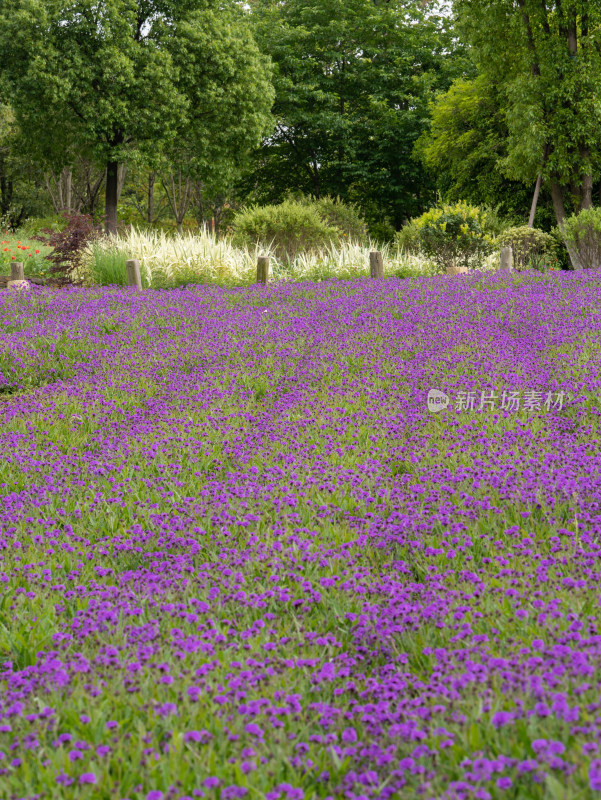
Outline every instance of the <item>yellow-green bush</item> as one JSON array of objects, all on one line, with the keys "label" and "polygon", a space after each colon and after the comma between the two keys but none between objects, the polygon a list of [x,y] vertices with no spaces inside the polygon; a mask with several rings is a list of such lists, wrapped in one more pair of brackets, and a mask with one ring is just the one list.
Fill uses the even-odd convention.
[{"label": "yellow-green bush", "polygon": [[431,209],[420,216],[409,221],[397,234],[396,241],[398,246],[413,252],[420,252],[428,258],[435,262],[441,271],[451,267],[474,267],[493,250],[494,238],[489,231],[488,211],[461,202],[453,205],[444,205]]}]

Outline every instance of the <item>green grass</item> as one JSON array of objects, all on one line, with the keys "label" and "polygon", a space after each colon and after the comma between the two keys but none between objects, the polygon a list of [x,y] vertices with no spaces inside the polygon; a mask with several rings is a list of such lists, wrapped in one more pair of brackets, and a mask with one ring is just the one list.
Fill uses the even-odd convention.
[{"label": "green grass", "polygon": [[25,277],[43,279],[48,277],[51,263],[46,260],[45,256],[52,252],[52,248],[44,245],[30,236],[25,235],[27,231],[13,233],[5,232],[0,235],[0,274],[11,276],[11,261],[21,261],[24,265]]}]

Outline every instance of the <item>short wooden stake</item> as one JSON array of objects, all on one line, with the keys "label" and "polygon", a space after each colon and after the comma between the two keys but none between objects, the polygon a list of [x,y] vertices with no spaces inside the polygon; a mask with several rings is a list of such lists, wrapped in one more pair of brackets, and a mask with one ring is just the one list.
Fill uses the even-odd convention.
[{"label": "short wooden stake", "polygon": [[269,280],[269,256],[259,256],[257,260],[257,283],[267,284]]},{"label": "short wooden stake", "polygon": [[370,272],[371,278],[376,279],[382,279],[384,276],[384,272],[383,257],[381,252],[377,251],[370,251]]},{"label": "short wooden stake", "polygon": [[513,268],[513,252],[511,246],[507,246],[505,247],[501,247],[500,252],[500,269],[503,270],[503,269],[512,270]]},{"label": "short wooden stake", "polygon": [[25,279],[24,274],[24,264],[21,262],[14,261],[16,262],[11,262],[11,281],[21,281]]},{"label": "short wooden stake", "polygon": [[140,272],[140,263],[138,259],[126,260],[127,283],[130,287],[134,287],[140,291],[142,288]]}]

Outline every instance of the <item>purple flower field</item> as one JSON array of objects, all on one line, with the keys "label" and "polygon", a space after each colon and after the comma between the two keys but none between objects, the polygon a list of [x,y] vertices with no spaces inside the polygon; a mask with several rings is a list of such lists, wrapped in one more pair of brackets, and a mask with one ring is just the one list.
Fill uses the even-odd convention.
[{"label": "purple flower field", "polygon": [[[160,292],[101,289],[0,293],[0,558],[0,797],[156,800],[179,798],[294,800],[316,798],[577,799],[601,794],[601,451],[601,275],[590,272],[545,274],[505,273],[424,279],[277,285],[234,291],[202,287]],[[431,414],[425,400],[432,387],[449,394],[449,407]]]}]

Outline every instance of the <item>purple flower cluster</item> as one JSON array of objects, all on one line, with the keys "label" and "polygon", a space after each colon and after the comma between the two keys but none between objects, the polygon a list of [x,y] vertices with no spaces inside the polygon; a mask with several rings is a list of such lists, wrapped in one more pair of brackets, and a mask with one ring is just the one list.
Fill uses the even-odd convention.
[{"label": "purple flower cluster", "polygon": [[[266,797],[272,800],[395,798],[589,797],[601,791],[601,613],[597,587],[601,578],[601,278],[592,271],[582,274],[506,274],[268,286],[233,292],[212,287],[141,293],[112,289],[37,290],[0,296],[0,778],[3,797],[149,799]],[[561,408],[429,410],[425,400],[432,387],[448,393],[511,390],[572,393],[574,400]]]}]

